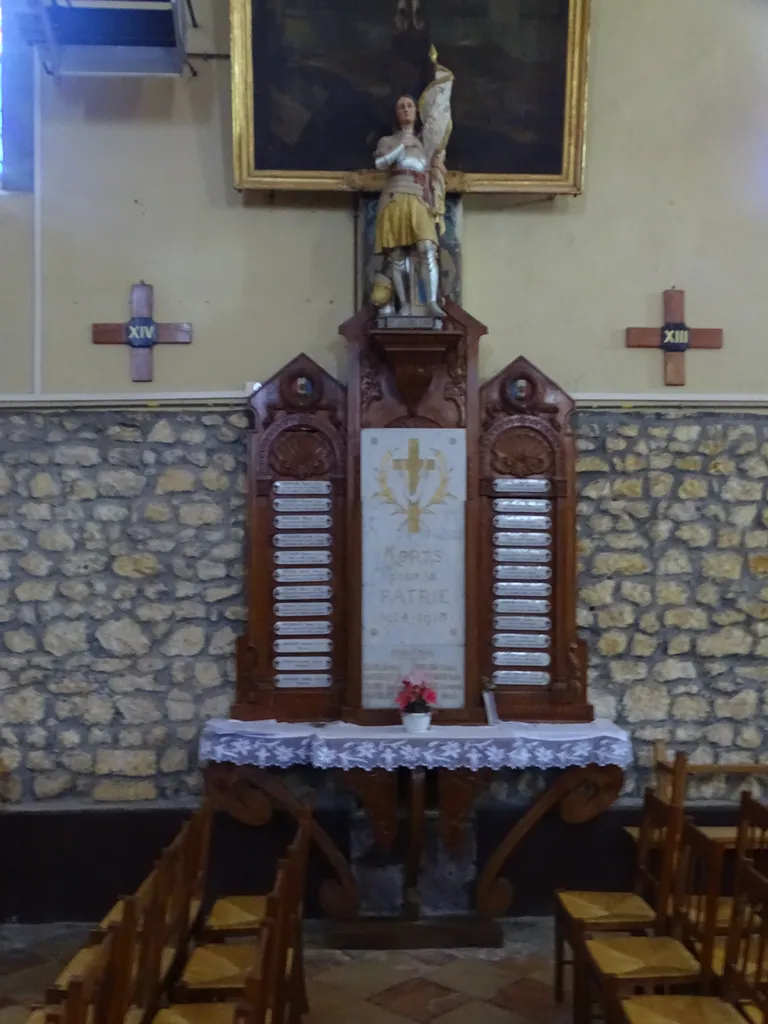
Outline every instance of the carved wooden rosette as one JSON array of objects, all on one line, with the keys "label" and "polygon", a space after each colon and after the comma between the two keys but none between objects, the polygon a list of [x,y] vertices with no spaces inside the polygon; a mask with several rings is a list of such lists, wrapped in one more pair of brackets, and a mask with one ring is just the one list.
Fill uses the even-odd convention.
[{"label": "carved wooden rosette", "polygon": [[[570,422],[574,401],[522,356],[480,388],[480,433],[479,460],[481,507],[475,545],[480,564],[478,589],[480,674],[493,686],[500,718],[534,721],[591,721],[594,713],[586,698],[586,649],[576,630],[576,521],[575,448]],[[508,519],[498,518],[505,512],[511,513]]]},{"label": "carved wooden rosette", "polygon": [[[303,353],[285,366],[250,397],[248,407],[251,423],[247,439],[248,527],[246,563],[247,627],[237,646],[237,696],[231,713],[234,718],[308,721],[339,717],[346,674],[346,606],[347,584],[345,569],[346,527],[346,389]],[[307,600],[307,608],[321,609],[317,614],[294,615],[302,599],[291,592],[291,601],[283,601],[277,588],[289,586],[315,585],[317,575],[329,576]],[[316,499],[325,505],[313,519],[314,507],[303,518],[295,511],[296,499]],[[288,536],[319,535],[322,543],[282,547]],[[301,648],[304,640],[330,641],[330,650],[312,653]],[[286,552],[316,551],[321,563],[288,554],[297,561],[284,561]],[[301,629],[300,622],[330,622],[323,634]],[[298,667],[280,668],[280,657],[312,665],[306,672]],[[321,586],[331,588],[326,598],[316,599]],[[331,604],[330,614],[324,615],[320,606]],[[310,574],[307,567],[330,571]],[[291,498],[288,507],[277,499]],[[330,662],[318,670],[321,658]],[[305,657],[315,657],[317,662],[304,662]],[[322,685],[310,685],[314,677]],[[287,529],[277,527],[289,520]]]},{"label": "carved wooden rosette", "polygon": [[479,411],[478,344],[487,329],[453,301],[445,301],[447,316],[441,329],[378,329],[372,309],[364,309],[340,326],[340,333],[348,340],[347,501],[348,659],[348,687],[345,703],[345,719],[365,724],[395,723],[400,719],[397,710],[362,709],[362,534],[360,480],[360,437],[362,428],[389,427],[461,428],[467,431],[466,582],[466,618],[465,707],[436,712],[437,722],[485,722],[476,645],[472,640],[478,633],[478,606],[473,597],[477,587],[476,540],[479,508],[478,443]]}]

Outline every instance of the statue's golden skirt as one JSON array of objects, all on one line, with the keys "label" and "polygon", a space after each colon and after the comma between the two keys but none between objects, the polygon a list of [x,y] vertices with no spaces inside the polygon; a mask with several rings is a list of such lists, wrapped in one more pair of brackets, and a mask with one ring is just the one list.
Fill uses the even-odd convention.
[{"label": "statue's golden skirt", "polygon": [[409,247],[423,241],[430,241],[437,244],[437,234],[435,222],[426,205],[418,196],[408,193],[396,193],[379,212],[376,226],[375,253],[400,247]]}]

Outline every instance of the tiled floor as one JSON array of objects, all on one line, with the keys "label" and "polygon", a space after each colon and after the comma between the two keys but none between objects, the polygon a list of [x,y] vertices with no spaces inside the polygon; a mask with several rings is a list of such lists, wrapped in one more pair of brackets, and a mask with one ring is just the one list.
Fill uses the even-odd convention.
[{"label": "tiled floor", "polygon": [[[504,950],[431,950],[407,952],[357,952],[328,950],[322,946],[322,935],[313,927],[305,956],[311,1010],[307,1024],[527,1024],[566,1024],[570,1016],[566,1009],[555,1007],[552,999],[551,974],[552,929],[549,920],[510,921]],[[81,944],[89,929],[81,925],[45,925],[0,927],[0,1024],[21,1024],[29,1006],[41,1000],[46,987]]]}]

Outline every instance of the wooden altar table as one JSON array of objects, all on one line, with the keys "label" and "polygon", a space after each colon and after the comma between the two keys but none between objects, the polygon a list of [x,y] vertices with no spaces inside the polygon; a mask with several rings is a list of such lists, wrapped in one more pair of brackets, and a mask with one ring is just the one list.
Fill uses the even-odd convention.
[{"label": "wooden altar table", "polygon": [[[504,916],[512,902],[513,888],[499,873],[520,842],[549,810],[559,805],[561,817],[568,823],[587,822],[609,807],[620,793],[624,770],[633,760],[629,735],[605,719],[582,724],[548,724],[512,722],[481,726],[433,726],[426,734],[407,734],[402,726],[364,726],[342,723],[322,725],[221,719],[208,722],[201,735],[199,756],[205,767],[206,788],[216,807],[251,825],[264,824],[277,807],[296,818],[301,804],[275,770],[304,765],[333,772],[359,798],[370,819],[375,843],[388,851],[397,838],[399,805],[396,768],[408,769],[407,849],[404,874],[403,917],[394,921],[375,920],[375,935],[366,934],[360,914],[360,891],[352,867],[318,822],[314,823],[313,840],[328,859],[337,877],[324,883],[320,893],[321,904],[331,918],[344,923],[344,941],[374,946],[495,945],[501,941],[500,927],[491,919]],[[475,800],[501,769],[560,769],[550,787],[539,795],[494,851],[476,881],[476,915],[457,920],[433,919],[435,926],[421,916],[418,886],[425,836],[427,770],[437,770],[438,819],[441,838],[450,851],[461,846]]]}]

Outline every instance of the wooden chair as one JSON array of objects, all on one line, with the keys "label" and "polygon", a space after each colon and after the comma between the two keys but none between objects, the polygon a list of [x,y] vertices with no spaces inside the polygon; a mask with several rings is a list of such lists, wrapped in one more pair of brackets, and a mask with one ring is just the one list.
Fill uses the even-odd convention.
[{"label": "wooden chair", "polygon": [[556,893],[554,971],[554,992],[557,1003],[564,999],[564,968],[574,963],[565,959],[566,944],[575,952],[588,935],[600,932],[619,932],[644,933],[657,926],[663,931],[668,916],[673,882],[674,857],[682,823],[683,812],[680,805],[662,801],[649,788],[645,796],[636,861],[634,883],[632,892],[585,892],[560,890]]},{"label": "wooden chair", "polygon": [[[178,842],[184,849],[185,877],[191,888],[189,930],[192,931],[196,927],[202,906],[208,857],[212,819],[212,810],[210,804],[207,800],[202,806],[182,827],[181,831],[169,848]],[[120,920],[124,902],[118,900],[93,931],[91,937],[92,943],[99,943],[108,929]],[[148,883],[148,878],[139,890]]]},{"label": "wooden chair", "polygon": [[[244,993],[247,979],[253,963],[253,946],[249,943],[221,943],[200,944],[192,951],[175,991],[175,1000],[179,1003],[237,998]],[[281,909],[287,916],[290,968],[288,972],[288,1003],[294,1016],[304,1011],[306,1003],[301,930],[303,911],[303,898],[312,814],[307,811],[300,821],[296,834],[288,849],[284,864],[284,894]]]},{"label": "wooden chair", "polygon": [[[215,900],[202,925],[200,937],[202,942],[219,942],[234,938],[249,938],[258,935],[266,914],[267,894],[250,894],[246,895],[228,895]],[[297,828],[311,834],[312,818],[311,806],[306,805],[298,817]]]},{"label": "wooden chair", "polygon": [[249,952],[250,963],[240,999],[234,1002],[232,992],[228,1001],[214,1002],[176,1002],[158,1011],[151,1024],[231,1024],[234,1020],[238,1024],[283,1024],[286,1018],[286,1005],[293,966],[290,942],[290,902],[288,898],[288,874],[287,863],[281,861],[272,893],[267,898],[267,912],[255,946],[239,946]]},{"label": "wooden chair", "polygon": [[49,1005],[33,1010],[27,1018],[27,1024],[114,1024],[123,1019],[118,1014],[122,998],[120,986],[122,971],[121,959],[126,955],[125,937],[119,928],[113,928],[105,937],[102,943],[83,971],[70,977],[58,1005]]},{"label": "wooden chair", "polygon": [[611,1019],[624,1024],[744,1024],[745,1020],[760,1024],[768,1019],[768,880],[741,856],[738,860],[734,890],[734,911],[728,937],[725,968],[720,995],[642,995],[621,999],[615,1004],[616,1010]]},{"label": "wooden chair", "polygon": [[591,988],[595,990],[607,1022],[619,1000],[636,992],[694,985],[707,994],[712,983],[712,963],[724,851],[722,847],[687,820],[683,827],[675,873],[671,935],[664,935],[658,921],[656,935],[627,937],[607,936],[587,939],[584,944],[584,970],[576,970],[574,988],[574,1024],[585,1024],[591,1017]]},{"label": "wooden chair", "polygon": [[[743,858],[751,861],[758,872],[768,877],[768,807],[755,800],[748,792],[742,792],[741,796],[739,821],[735,831],[736,836],[735,843],[737,863]],[[716,976],[722,978],[725,973],[727,938],[733,907],[733,898],[721,897],[719,902],[717,931],[720,935],[716,939],[713,954],[713,970]],[[726,913],[728,919],[723,923]]]}]

